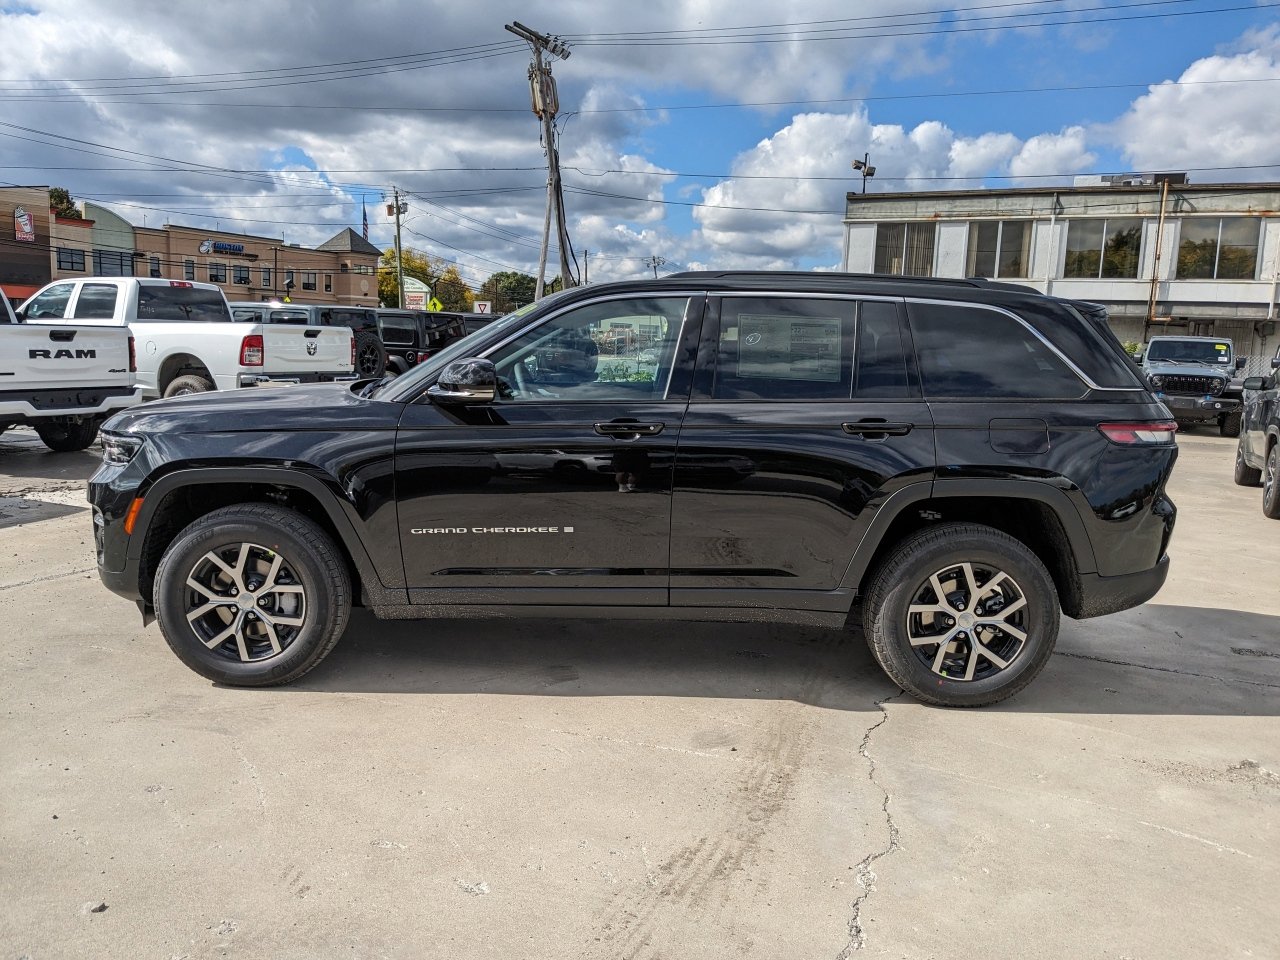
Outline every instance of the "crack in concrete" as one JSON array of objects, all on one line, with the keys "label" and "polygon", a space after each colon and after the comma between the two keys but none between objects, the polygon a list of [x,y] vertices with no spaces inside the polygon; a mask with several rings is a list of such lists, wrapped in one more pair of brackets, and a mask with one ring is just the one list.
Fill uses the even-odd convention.
[{"label": "crack in concrete", "polygon": [[40,583],[48,582],[95,571],[97,567],[87,567],[83,568],[77,568],[60,573],[4,584],[0,584],[0,592]]},{"label": "crack in concrete", "polygon": [[889,716],[884,704],[906,693],[900,692],[874,702],[883,716],[866,731],[859,747],[859,754],[868,762],[868,778],[883,794],[881,810],[885,817],[888,834],[888,843],[883,849],[869,854],[856,865],[855,881],[864,889],[851,904],[851,915],[848,924],[849,941],[837,956],[835,960],[847,960],[854,952],[862,950],[866,944],[866,934],[861,921],[862,908],[875,889],[876,874],[872,868],[873,864],[897,850],[900,845],[900,832],[890,810],[891,794],[876,778],[876,762],[869,752],[870,743],[874,732],[888,722]]},{"label": "crack in concrete", "polygon": [[1236,683],[1276,689],[1280,689],[1280,684],[1237,678],[1225,677],[1145,664],[1136,663],[1098,656],[1074,653],[1056,650],[1053,655],[1077,659],[1130,667],[1191,677],[1210,679],[1226,683]]}]

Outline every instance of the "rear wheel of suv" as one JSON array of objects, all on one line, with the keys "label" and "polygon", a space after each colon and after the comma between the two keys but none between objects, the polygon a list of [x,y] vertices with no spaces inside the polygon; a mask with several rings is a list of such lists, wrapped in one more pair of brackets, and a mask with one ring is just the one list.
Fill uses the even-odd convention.
[{"label": "rear wheel of suv", "polygon": [[244,504],[219,509],[199,518],[179,533],[162,558],[155,578],[154,603],[160,627],[170,647],[192,670],[213,681],[236,686],[266,686],[287,683],[310,671],[330,652],[343,633],[351,606],[351,583],[344,558],[329,536],[315,523],[290,509],[262,504]]},{"label": "rear wheel of suv", "polygon": [[1248,466],[1244,458],[1243,437],[1238,441],[1236,453],[1233,478],[1236,485],[1256,487],[1261,484],[1262,470]]},{"label": "rear wheel of suv", "polygon": [[1269,518],[1280,519],[1280,442],[1274,442],[1269,451],[1265,466],[1263,482],[1263,514]]},{"label": "rear wheel of suv", "polygon": [[356,373],[359,378],[381,377],[385,371],[387,360],[386,352],[380,340],[372,333],[363,332],[355,334],[356,368]]},{"label": "rear wheel of suv", "polygon": [[213,391],[216,387],[211,380],[204,376],[193,374],[189,374],[177,377],[168,384],[163,393],[164,399]]},{"label": "rear wheel of suv", "polygon": [[1224,437],[1237,437],[1240,435],[1242,415],[1240,411],[1221,415],[1218,420],[1220,435]]},{"label": "rear wheel of suv", "polygon": [[943,524],[906,538],[874,573],[864,606],[864,631],[876,660],[899,687],[924,702],[947,706],[979,706],[998,702],[1020,691],[1040,673],[1054,650],[1060,621],[1059,599],[1053,581],[1042,562],[1025,544],[994,528],[975,524]]},{"label": "rear wheel of suv", "polygon": [[73,452],[85,450],[93,443],[98,434],[99,425],[97,419],[75,420],[68,418],[59,418],[37,425],[35,429],[42,442],[50,449],[56,452]]}]

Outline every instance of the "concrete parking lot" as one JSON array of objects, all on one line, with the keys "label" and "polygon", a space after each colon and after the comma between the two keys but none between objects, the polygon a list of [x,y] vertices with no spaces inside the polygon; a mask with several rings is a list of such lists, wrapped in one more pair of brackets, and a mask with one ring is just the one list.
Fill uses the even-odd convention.
[{"label": "concrete parking lot", "polygon": [[1151,605],[1097,621],[1065,622],[1056,656],[1036,683],[1007,704],[969,712],[924,707],[901,694],[879,672],[859,639],[820,629],[591,621],[382,623],[360,613],[324,666],[289,688],[255,691],[217,688],[186,669],[130,604],[106,592],[94,573],[84,485],[95,456],[50,454],[24,430],[0,436],[0,611],[5,719],[0,754],[0,958],[624,958],[1212,958],[1280,956],[1280,523],[1262,518],[1259,491],[1231,485],[1233,442],[1203,432],[1185,436],[1172,490],[1180,509],[1171,580]]}]

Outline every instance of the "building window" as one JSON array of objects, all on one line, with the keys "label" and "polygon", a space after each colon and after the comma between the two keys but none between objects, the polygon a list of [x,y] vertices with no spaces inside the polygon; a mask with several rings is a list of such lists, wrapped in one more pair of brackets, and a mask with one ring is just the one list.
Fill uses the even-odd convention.
[{"label": "building window", "polygon": [[932,276],[936,230],[936,224],[932,223],[881,223],[877,225],[876,247],[874,273],[880,274],[927,277]]},{"label": "building window", "polygon": [[151,256],[149,259],[149,275],[154,278],[158,278],[162,276],[161,267],[161,259],[157,256]]},{"label": "building window", "polygon": [[1063,276],[1067,278],[1137,278],[1139,273],[1142,220],[1135,218],[1081,219],[1068,222],[1067,247]]},{"label": "building window", "polygon": [[93,251],[93,268],[95,276],[134,276],[132,252],[120,251]]},{"label": "building window", "polygon": [[324,274],[324,291],[330,293],[333,291],[332,274]]},{"label": "building window", "polygon": [[295,282],[295,272],[292,270],[286,270],[285,275],[285,288],[288,289],[292,288]]},{"label": "building window", "polygon": [[1030,252],[1032,232],[1032,222],[1027,220],[972,222],[969,229],[967,276],[990,278],[1024,278],[1030,275]]},{"label": "building window", "polygon": [[348,273],[350,269],[349,264],[344,262],[340,264],[340,273]]},{"label": "building window", "polygon": [[261,286],[265,289],[272,286],[272,269],[263,267],[261,270]]},{"label": "building window", "polygon": [[227,283],[227,269],[225,264],[211,262],[208,265],[208,281],[214,283]]},{"label": "building window", "polygon": [[1256,278],[1261,219],[1253,217],[1231,217],[1227,218],[1191,218],[1182,220],[1177,267],[1177,279],[1252,280]]},{"label": "building window", "polygon": [[374,273],[374,269],[370,266],[366,265],[355,265],[351,268],[354,273],[361,275],[371,275]]},{"label": "building window", "polygon": [[237,265],[232,267],[233,273],[233,283],[237,284],[246,285],[250,284],[250,268],[246,266]]},{"label": "building window", "polygon": [[57,251],[57,266],[59,270],[80,271],[85,271],[85,251],[59,247]]},{"label": "building window", "polygon": [[188,281],[194,281],[196,278],[196,269],[195,260],[188,259],[184,261],[184,279]]},{"label": "building window", "polygon": [[316,272],[303,272],[302,285],[302,289],[314,291],[317,287],[317,276]]}]

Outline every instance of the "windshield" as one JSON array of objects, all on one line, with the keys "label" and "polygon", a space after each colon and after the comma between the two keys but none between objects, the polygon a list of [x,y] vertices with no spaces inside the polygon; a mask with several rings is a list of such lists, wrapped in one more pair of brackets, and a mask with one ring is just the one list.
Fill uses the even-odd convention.
[{"label": "windshield", "polygon": [[1157,340],[1150,344],[1146,355],[1149,362],[1159,361],[1181,363],[1196,363],[1213,365],[1230,363],[1232,359],[1231,344],[1223,341],[1203,340]]},{"label": "windshield", "polygon": [[446,365],[455,360],[467,358],[481,341],[486,341],[517,325],[534,310],[549,305],[564,296],[568,291],[561,291],[533,303],[528,304],[477,331],[454,342],[412,370],[381,385],[368,395],[375,398],[395,400],[406,400]]}]

